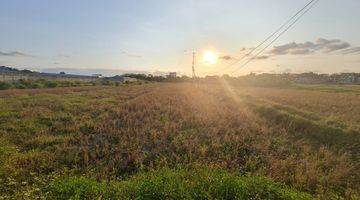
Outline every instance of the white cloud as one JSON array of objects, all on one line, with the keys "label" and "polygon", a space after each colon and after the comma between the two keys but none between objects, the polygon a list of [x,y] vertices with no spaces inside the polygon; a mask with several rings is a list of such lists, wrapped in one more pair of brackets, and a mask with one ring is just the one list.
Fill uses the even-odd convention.
[{"label": "white cloud", "polygon": [[[350,50],[351,45],[347,42],[337,39],[330,40],[322,38],[320,38],[314,42],[307,41],[307,42],[302,43],[298,43],[294,42],[278,46],[276,46],[268,52],[271,54],[274,55],[303,55],[310,54],[318,52],[327,53],[337,52],[341,50]],[[360,53],[360,48],[359,51]]]},{"label": "white cloud", "polygon": [[22,52],[16,51],[8,52],[4,52],[0,51],[0,56],[4,56],[17,57],[26,57],[31,56]]}]

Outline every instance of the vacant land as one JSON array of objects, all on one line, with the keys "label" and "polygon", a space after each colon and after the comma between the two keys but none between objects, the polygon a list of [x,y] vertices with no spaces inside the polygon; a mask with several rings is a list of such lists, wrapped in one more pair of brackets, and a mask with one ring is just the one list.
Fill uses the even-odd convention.
[{"label": "vacant land", "polygon": [[244,87],[222,81],[216,84],[179,83],[138,85],[115,87],[108,86],[0,91],[0,194],[1,198],[26,199],[42,198],[53,199],[82,199],[86,198],[107,199],[248,199],[309,199],[313,198],[332,199],[359,199],[360,190],[360,87],[327,87],[300,86],[289,88]]}]

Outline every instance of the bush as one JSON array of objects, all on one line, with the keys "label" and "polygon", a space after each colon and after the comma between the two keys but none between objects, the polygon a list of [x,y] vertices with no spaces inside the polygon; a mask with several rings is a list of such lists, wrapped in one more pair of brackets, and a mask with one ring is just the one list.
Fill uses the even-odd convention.
[{"label": "bush", "polygon": [[15,83],[15,88],[20,89],[26,89],[27,88],[24,84],[18,83],[16,85]]},{"label": "bush", "polygon": [[112,85],[112,82],[108,80],[101,80],[101,85],[106,85],[107,86]]},{"label": "bush", "polygon": [[48,88],[54,88],[58,86],[58,83],[53,81],[46,81],[44,84],[45,87]]},{"label": "bush", "polygon": [[40,83],[34,82],[35,83],[30,83],[29,88],[36,89],[37,88],[41,88],[44,86]]},{"label": "bush", "polygon": [[73,86],[71,82],[67,81],[63,81],[62,83],[61,81],[61,87],[69,87]]},{"label": "bush", "polygon": [[4,82],[0,82],[0,90],[5,90],[11,88],[12,85],[8,83]]}]

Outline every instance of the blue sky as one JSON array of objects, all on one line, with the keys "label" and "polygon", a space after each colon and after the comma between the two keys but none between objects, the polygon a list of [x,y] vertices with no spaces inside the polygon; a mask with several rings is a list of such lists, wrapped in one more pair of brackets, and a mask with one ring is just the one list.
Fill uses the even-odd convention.
[{"label": "blue sky", "polygon": [[[139,0],[135,1],[115,0],[0,0],[1,7],[0,18],[0,65],[6,65],[44,70],[80,69],[84,71],[103,70],[175,71],[189,73],[191,58],[189,54],[193,49],[198,52],[200,58],[202,52],[209,49],[223,55],[234,57],[241,57],[243,48],[252,48],[272,32],[309,1],[307,0],[186,0],[181,1],[169,0]],[[293,28],[277,41],[265,54],[267,59],[256,60],[237,73],[262,72],[297,72],[310,71],[325,72],[360,71],[360,50],[356,49],[360,46],[360,0],[320,0],[318,4]],[[215,65],[203,65],[199,59],[198,70],[200,74],[227,73],[233,71],[218,72],[223,66],[227,66],[232,60],[221,60]],[[342,48],[328,50],[334,46]]]}]

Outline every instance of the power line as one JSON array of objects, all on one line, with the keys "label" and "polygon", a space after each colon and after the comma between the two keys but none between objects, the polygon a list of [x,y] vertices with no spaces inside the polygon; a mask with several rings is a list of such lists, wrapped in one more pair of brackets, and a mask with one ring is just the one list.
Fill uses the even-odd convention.
[{"label": "power line", "polygon": [[234,62],[229,65],[222,70],[225,70],[227,68],[232,66],[236,64],[241,61],[249,55],[250,55],[254,52],[261,46],[274,36],[282,29],[288,24],[298,15],[311,4],[316,0],[311,0],[303,7],[298,11],[288,20],[283,24],[274,32],[271,34],[264,40],[260,43],[248,53],[244,55],[239,59],[238,59]]},{"label": "power line", "polygon": [[256,58],[262,53],[278,39],[287,31],[295,25],[303,16],[315,6],[319,0],[316,0],[309,8],[304,11],[301,15],[297,17],[293,23],[292,23],[285,29],[273,40],[266,46],[254,56],[249,59],[242,65],[236,69],[231,73],[233,73],[239,70],[244,67],[249,63]]},{"label": "power line", "polygon": [[[306,7],[309,5],[311,6],[309,7],[300,15],[285,29],[274,39],[266,46],[254,56],[249,59],[242,65],[236,69],[231,73],[233,73],[239,70],[244,67],[249,63],[256,58],[262,53],[278,39],[287,31],[295,25],[301,18],[315,6],[315,4],[317,4],[319,0],[312,0],[310,4],[309,3]],[[315,3],[311,4],[313,2]]]}]

